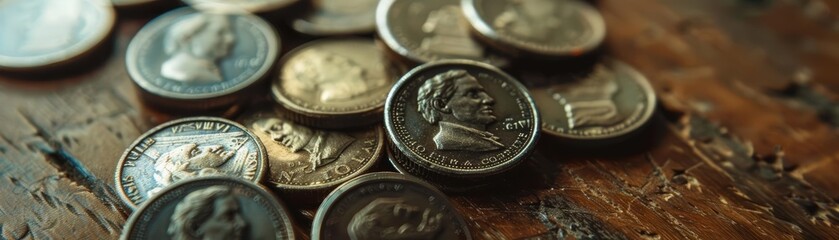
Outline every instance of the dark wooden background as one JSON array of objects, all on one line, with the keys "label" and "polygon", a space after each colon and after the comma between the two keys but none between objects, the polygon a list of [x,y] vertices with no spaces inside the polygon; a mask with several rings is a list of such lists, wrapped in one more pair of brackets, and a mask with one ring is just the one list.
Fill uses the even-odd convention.
[{"label": "dark wooden background", "polygon": [[[839,204],[839,104],[839,2],[830,0],[604,0],[596,2],[608,24],[607,53],[634,66],[651,80],[659,97],[659,109],[646,133],[630,141],[607,149],[574,150],[548,139],[542,139],[534,160],[525,167],[531,172],[489,192],[451,194],[458,209],[465,215],[474,236],[479,239],[597,239],[602,238],[633,239],[839,239]],[[114,171],[119,156],[134,139],[152,126],[173,117],[143,107],[123,65],[126,43],[153,14],[128,17],[122,11],[108,52],[88,60],[92,67],[41,76],[2,73],[0,81],[0,239],[117,239],[128,214],[112,190]],[[307,231],[312,211],[300,211],[295,220],[303,231]]]}]

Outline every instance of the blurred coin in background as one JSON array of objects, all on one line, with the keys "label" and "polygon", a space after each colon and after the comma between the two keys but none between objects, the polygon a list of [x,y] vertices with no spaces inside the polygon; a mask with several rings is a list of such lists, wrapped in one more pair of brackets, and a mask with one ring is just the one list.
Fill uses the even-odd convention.
[{"label": "blurred coin in background", "polygon": [[379,0],[356,0],[352,1],[344,0],[314,0],[312,3],[312,9],[292,21],[292,28],[301,33],[317,36],[339,35],[360,34],[367,34],[375,31],[375,10]]},{"label": "blurred coin in background", "polygon": [[107,38],[115,23],[115,13],[109,1],[103,0],[9,0],[0,2],[0,69],[13,70],[34,70],[52,67],[70,63],[91,52]]},{"label": "blurred coin in background", "polygon": [[245,13],[232,13],[202,12],[186,7],[171,11],[153,20],[141,29],[128,46],[126,61],[129,74],[142,91],[144,100],[155,105],[166,108],[178,108],[188,110],[199,110],[224,107],[240,101],[255,84],[267,76],[279,53],[279,37],[270,25],[258,17]]},{"label": "blurred coin in background", "polygon": [[571,0],[461,0],[467,18],[482,40],[500,50],[522,57],[560,58],[577,56],[585,54],[600,46],[604,39],[606,33],[604,20],[597,10],[584,1]]},{"label": "blurred coin in background", "polygon": [[162,239],[294,239],[293,223],[287,209],[277,198],[262,187],[240,179],[230,177],[214,176],[196,178],[178,183],[167,188],[141,206],[127,221],[120,239],[156,240]]},{"label": "blurred coin in background", "polygon": [[299,1],[297,0],[181,0],[184,2],[197,9],[210,10],[218,10],[239,9],[254,13],[261,13],[273,11],[286,7]]}]

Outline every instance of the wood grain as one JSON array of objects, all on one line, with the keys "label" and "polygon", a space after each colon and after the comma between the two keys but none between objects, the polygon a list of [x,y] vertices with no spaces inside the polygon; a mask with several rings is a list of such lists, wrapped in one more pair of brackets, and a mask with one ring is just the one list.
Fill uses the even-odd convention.
[{"label": "wood grain", "polygon": [[[624,143],[602,149],[574,149],[547,137],[542,139],[533,160],[502,184],[488,191],[449,194],[459,210],[465,215],[476,239],[732,239],[838,239],[839,200],[839,147],[839,94],[839,16],[836,2],[813,0],[738,1],[602,0],[595,2],[609,25],[605,52],[632,65],[647,76],[656,89],[660,101],[657,115],[644,133]],[[174,117],[143,107],[124,68],[124,51],[129,40],[151,16],[120,19],[114,34],[112,50],[86,70],[37,77],[0,73],[0,84],[0,198],[1,239],[116,239],[128,214],[112,190],[115,165],[120,154],[137,136],[158,123]],[[311,210],[297,216],[299,226],[310,226]],[[293,34],[282,35],[294,42]]]}]

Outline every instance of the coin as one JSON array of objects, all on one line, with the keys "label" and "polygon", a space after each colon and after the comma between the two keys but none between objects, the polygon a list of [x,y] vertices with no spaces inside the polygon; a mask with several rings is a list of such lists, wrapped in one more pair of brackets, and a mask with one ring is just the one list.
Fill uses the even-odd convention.
[{"label": "coin", "polygon": [[119,8],[124,7],[128,8],[147,4],[157,1],[158,0],[111,0],[111,1],[114,6]]},{"label": "coin", "polygon": [[462,0],[462,6],[468,20],[481,38],[491,45],[504,51],[518,55],[550,57],[565,57],[582,55],[595,49],[603,42],[606,33],[604,19],[595,8],[582,1],[574,0],[505,0],[501,1],[493,0]]},{"label": "coin", "polygon": [[489,63],[493,65],[503,67],[509,64],[507,60],[486,50],[484,46],[472,39],[468,25],[457,2],[448,0],[427,0],[423,1],[403,0],[382,0],[376,11],[376,22],[378,34],[389,48],[398,55],[416,63],[424,63],[444,59],[467,59]]},{"label": "coin", "polygon": [[465,221],[455,209],[444,194],[430,185],[416,178],[396,173],[380,172],[362,175],[340,186],[328,196],[318,209],[312,226],[312,239],[428,239],[471,239],[471,235]]},{"label": "coin", "polygon": [[107,38],[115,23],[115,13],[109,1],[99,0],[11,0],[0,3],[0,69],[13,70],[31,70],[47,68],[70,63],[90,52]]},{"label": "coin", "polygon": [[379,0],[357,0],[353,1],[339,0],[316,0],[312,2],[313,8],[294,20],[291,25],[297,31],[301,33],[318,36],[335,35],[362,34],[371,33],[375,30],[375,10]]},{"label": "coin", "polygon": [[448,175],[438,174],[422,169],[417,165],[411,163],[409,159],[402,154],[394,153],[394,151],[399,151],[393,147],[386,147],[387,158],[394,170],[400,173],[414,177],[428,180],[428,183],[445,192],[469,192],[474,190],[485,189],[498,183],[498,181],[488,181],[485,179],[466,179]]},{"label": "coin", "polygon": [[130,216],[119,239],[294,239],[293,227],[290,216],[285,207],[277,198],[258,185],[234,177],[215,176],[195,178],[180,182],[168,187],[143,205]]},{"label": "coin", "polygon": [[536,106],[527,90],[514,78],[490,65],[468,60],[444,60],[423,65],[411,70],[400,79],[388,96],[385,108],[385,123],[388,136],[397,151],[422,169],[441,174],[467,178],[495,175],[511,169],[523,161],[532,151],[539,136],[541,122]]},{"label": "coin", "polygon": [[251,182],[257,182],[261,180],[266,164],[266,155],[265,148],[256,136],[239,124],[225,119],[210,117],[192,117],[172,121],[162,124],[148,131],[129,146],[119,160],[114,178],[120,196],[127,205],[133,208],[145,201],[167,186],[178,181],[196,176],[219,175],[236,176]]},{"label": "coin", "polygon": [[235,1],[225,0],[181,0],[190,5],[199,9],[213,10],[224,9],[232,9],[230,8],[241,9],[249,12],[260,13],[274,11],[288,6],[299,1],[297,0],[239,0]]},{"label": "coin", "polygon": [[592,71],[582,76],[566,76],[562,75],[542,76],[533,74],[522,78],[527,82],[545,82],[529,89],[543,115],[543,131],[561,138],[580,141],[616,139],[636,131],[649,121],[655,109],[656,96],[653,89],[644,76],[625,63],[612,59],[606,59],[594,66]]},{"label": "coin", "polygon": [[306,125],[327,128],[342,128],[369,125],[381,121],[382,110],[386,96],[396,78],[389,71],[387,60],[379,52],[372,40],[352,39],[327,39],[311,42],[299,47],[286,55],[282,61],[280,77],[273,82],[271,87],[273,96],[278,103],[288,110],[292,119]]},{"label": "coin", "polygon": [[193,109],[205,109],[222,107],[240,101],[247,90],[266,75],[275,62],[279,51],[279,39],[272,27],[258,17],[243,13],[233,14],[213,12],[199,12],[190,8],[181,8],[169,12],[155,19],[142,28],[129,44],[126,56],[126,63],[128,72],[132,79],[143,91],[148,102],[167,107]]},{"label": "coin", "polygon": [[332,189],[338,185],[352,178],[368,171],[377,163],[383,152],[384,133],[380,126],[372,126],[358,129],[340,130],[331,130],[312,128],[296,123],[284,117],[279,112],[272,110],[263,110],[248,114],[239,121],[246,126],[261,140],[267,151],[270,172],[266,184],[271,187],[285,193],[304,192],[308,194],[295,194],[314,196],[322,198]]}]

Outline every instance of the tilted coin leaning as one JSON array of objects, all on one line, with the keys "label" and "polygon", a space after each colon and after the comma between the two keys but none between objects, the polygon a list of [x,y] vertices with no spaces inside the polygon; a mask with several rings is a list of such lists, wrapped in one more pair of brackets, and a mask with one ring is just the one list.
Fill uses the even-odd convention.
[{"label": "tilted coin leaning", "polygon": [[273,82],[271,88],[273,96],[277,102],[289,111],[290,117],[307,125],[328,128],[342,128],[369,125],[380,121],[385,98],[396,77],[389,72],[387,60],[380,53],[372,41],[359,39],[328,39],[312,42],[297,48],[284,57],[280,76]]},{"label": "tilted coin leaning", "polygon": [[625,63],[612,59],[607,59],[595,65],[592,71],[584,76],[570,79],[549,77],[540,80],[551,84],[530,88],[533,96],[543,115],[543,131],[561,138],[582,141],[606,140],[620,138],[636,131],[649,121],[655,109],[656,96],[652,88],[644,76]]},{"label": "tilted coin leaning", "polygon": [[583,1],[574,0],[462,0],[461,3],[468,20],[484,42],[501,50],[521,56],[538,57],[566,57],[575,56],[587,53],[598,47],[603,42],[606,33],[604,20],[596,9]]},{"label": "tilted coin leaning", "polygon": [[388,135],[398,153],[403,155],[414,164],[427,171],[459,177],[482,177],[501,173],[510,169],[522,162],[531,153],[539,136],[541,121],[534,102],[525,88],[515,79],[490,65],[468,60],[446,60],[423,65],[412,70],[402,77],[390,92],[385,108],[385,122]]},{"label": "tilted coin leaning", "polygon": [[119,160],[116,171],[115,181],[118,193],[124,202],[131,207],[135,207],[170,184],[186,179],[198,176],[225,175],[238,177],[251,182],[259,182],[266,167],[266,156],[265,149],[259,139],[241,125],[225,119],[210,117],[191,117],[165,123],[148,131],[131,144]]},{"label": "tilted coin leaning", "polygon": [[309,200],[314,196],[322,198],[333,188],[344,182],[369,170],[375,164],[382,154],[384,146],[384,133],[380,126],[376,126],[347,130],[328,130],[309,127],[292,121],[275,111],[264,110],[249,114],[239,121],[249,128],[259,138],[266,147],[269,164],[269,174],[265,182],[269,186],[281,192],[298,196],[303,196]]},{"label": "tilted coin leaning", "polygon": [[470,233],[463,218],[453,207],[445,195],[427,183],[413,177],[396,173],[381,172],[362,175],[342,185],[332,192],[320,206],[313,222],[312,240],[327,239],[350,239],[354,240],[371,239],[471,239]]},{"label": "tilted coin leaning", "polygon": [[444,59],[468,59],[483,62],[502,67],[509,65],[508,60],[486,51],[485,47],[471,37],[468,24],[457,1],[447,0],[425,0],[421,1],[407,0],[382,0],[376,11],[376,23],[378,33],[387,47],[402,58],[418,64]]},{"label": "tilted coin leaning", "polygon": [[243,99],[242,93],[256,82],[264,78],[275,62],[279,51],[279,40],[277,34],[269,24],[255,16],[244,13],[201,12],[186,7],[171,11],[155,19],[142,28],[132,40],[126,53],[126,63],[129,74],[134,82],[140,87],[149,102],[169,107],[178,107],[191,109],[221,107]]},{"label": "tilted coin leaning", "polygon": [[120,239],[156,240],[167,239],[272,239],[278,240],[294,239],[293,227],[290,216],[285,207],[276,197],[258,185],[233,177],[216,176],[195,178],[172,185],[145,203],[128,219]]},{"label": "tilted coin leaning", "polygon": [[105,0],[8,0],[0,4],[0,53],[0,69],[17,70],[33,70],[46,67],[51,67],[71,62],[92,50],[107,38],[115,22],[115,13],[109,1]]}]

